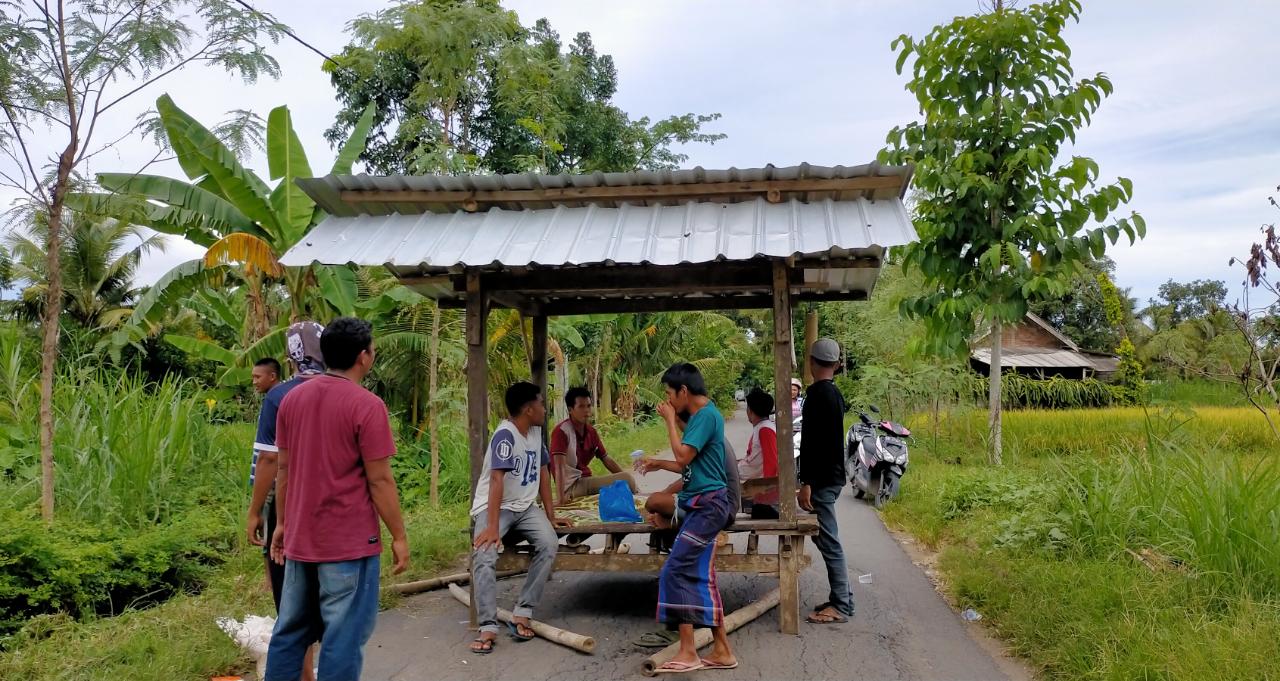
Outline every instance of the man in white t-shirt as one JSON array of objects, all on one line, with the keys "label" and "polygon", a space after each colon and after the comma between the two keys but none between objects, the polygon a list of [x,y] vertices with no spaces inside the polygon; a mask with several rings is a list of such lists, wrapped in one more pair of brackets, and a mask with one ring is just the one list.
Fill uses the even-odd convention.
[{"label": "man in white t-shirt", "polygon": [[[523,642],[532,639],[535,633],[529,628],[530,619],[551,574],[558,544],[554,526],[569,526],[568,521],[555,517],[548,468],[548,452],[543,443],[542,432],[546,417],[546,408],[538,385],[520,381],[506,390],[505,402],[510,418],[501,422],[493,434],[476,489],[471,515],[474,520],[473,565],[475,599],[480,633],[470,647],[474,654],[492,653],[498,632],[496,570],[499,545],[505,541],[511,545],[524,538],[533,548],[532,559],[519,600],[513,611],[513,622],[508,625],[513,639]],[[538,508],[534,501],[541,499],[542,508]]]}]

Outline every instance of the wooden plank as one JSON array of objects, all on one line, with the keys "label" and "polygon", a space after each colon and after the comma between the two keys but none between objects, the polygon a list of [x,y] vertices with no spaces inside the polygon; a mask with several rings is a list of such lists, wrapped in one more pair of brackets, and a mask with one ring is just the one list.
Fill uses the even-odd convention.
[{"label": "wooden plank", "polygon": [[873,192],[882,189],[900,189],[906,179],[900,175],[827,179],[805,179],[714,183],[546,188],[519,190],[346,190],[340,192],[340,198],[347,203],[430,204],[460,203],[467,210],[474,210],[484,203],[504,203],[573,202],[682,199],[752,195],[774,196],[780,201],[786,192]]},{"label": "wooden plank", "polygon": [[[763,532],[775,531],[800,533],[804,534],[816,532],[818,527],[816,517],[807,515],[790,522],[779,520],[749,519],[745,517],[735,520],[733,527],[726,532],[734,533],[758,531]],[[648,523],[592,523],[578,525],[568,528],[556,528],[557,535],[564,536],[578,534],[615,534],[619,535],[636,534],[648,534],[659,530]]]},{"label": "wooden plank", "polygon": [[803,551],[804,540],[802,536],[784,536],[779,538],[779,587],[780,591],[779,614],[779,625],[782,633],[795,635],[799,633],[799,610],[800,606],[799,577],[807,558]]},{"label": "wooden plank", "polygon": [[[628,553],[578,554],[558,553],[554,565],[555,571],[588,572],[658,572],[666,558],[666,554],[632,554]],[[716,570],[722,572],[745,573],[765,575],[779,575],[780,557],[775,554],[721,554],[716,556]],[[496,566],[498,570],[527,570],[532,558],[528,553],[503,552],[499,557]]]},{"label": "wooden plank", "polygon": [[796,520],[796,463],[793,457],[793,429],[792,414],[788,408],[794,351],[792,337],[792,314],[788,267],[784,261],[778,260],[773,263],[773,296],[775,395],[776,404],[783,406],[776,410],[775,423],[777,433],[780,507],[781,522],[793,524]]},{"label": "wooden plank", "polygon": [[[473,501],[487,443],[488,412],[487,395],[487,302],[478,273],[472,273],[467,276],[468,286],[465,319],[465,338],[467,346],[467,359],[466,374],[468,385],[468,428],[470,483],[470,497]],[[470,619],[473,627],[477,622],[474,594],[474,567],[468,558],[472,595],[470,610]],[[474,531],[474,520],[470,527]]]}]

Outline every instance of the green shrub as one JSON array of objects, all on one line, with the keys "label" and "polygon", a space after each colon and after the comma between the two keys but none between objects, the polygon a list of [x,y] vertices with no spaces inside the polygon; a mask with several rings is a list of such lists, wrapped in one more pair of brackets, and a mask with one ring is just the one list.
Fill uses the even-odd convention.
[{"label": "green shrub", "polygon": [[232,548],[236,527],[197,511],[139,533],[119,526],[98,526],[64,520],[50,526],[31,515],[0,509],[0,521],[6,529],[0,536],[0,638],[16,631],[29,617],[62,613],[78,618],[96,615],[111,615],[165,600],[172,595],[201,587],[211,568]]}]

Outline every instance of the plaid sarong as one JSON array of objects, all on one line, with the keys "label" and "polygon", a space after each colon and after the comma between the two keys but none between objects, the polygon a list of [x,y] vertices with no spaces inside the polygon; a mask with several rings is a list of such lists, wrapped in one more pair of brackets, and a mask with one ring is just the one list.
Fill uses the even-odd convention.
[{"label": "plaid sarong", "polygon": [[680,528],[669,555],[660,572],[657,620],[672,627],[682,624],[692,624],[696,627],[714,627],[723,625],[723,610],[714,565],[717,535],[736,513],[726,489],[719,489],[678,501],[681,519]]}]

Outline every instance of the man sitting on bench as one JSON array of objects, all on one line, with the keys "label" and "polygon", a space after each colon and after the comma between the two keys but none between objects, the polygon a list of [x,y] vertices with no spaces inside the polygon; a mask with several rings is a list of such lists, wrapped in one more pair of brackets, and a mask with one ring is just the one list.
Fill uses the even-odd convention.
[{"label": "man sitting on bench", "polygon": [[[564,398],[570,416],[557,425],[551,433],[550,448],[552,463],[551,471],[555,480],[559,506],[575,498],[599,494],[601,489],[617,481],[626,481],[633,495],[639,491],[632,476],[609,457],[598,433],[591,423],[593,403],[591,393],[584,387],[575,387],[568,390]],[[593,476],[590,466],[593,459],[599,459],[610,474],[602,476]]]}]

